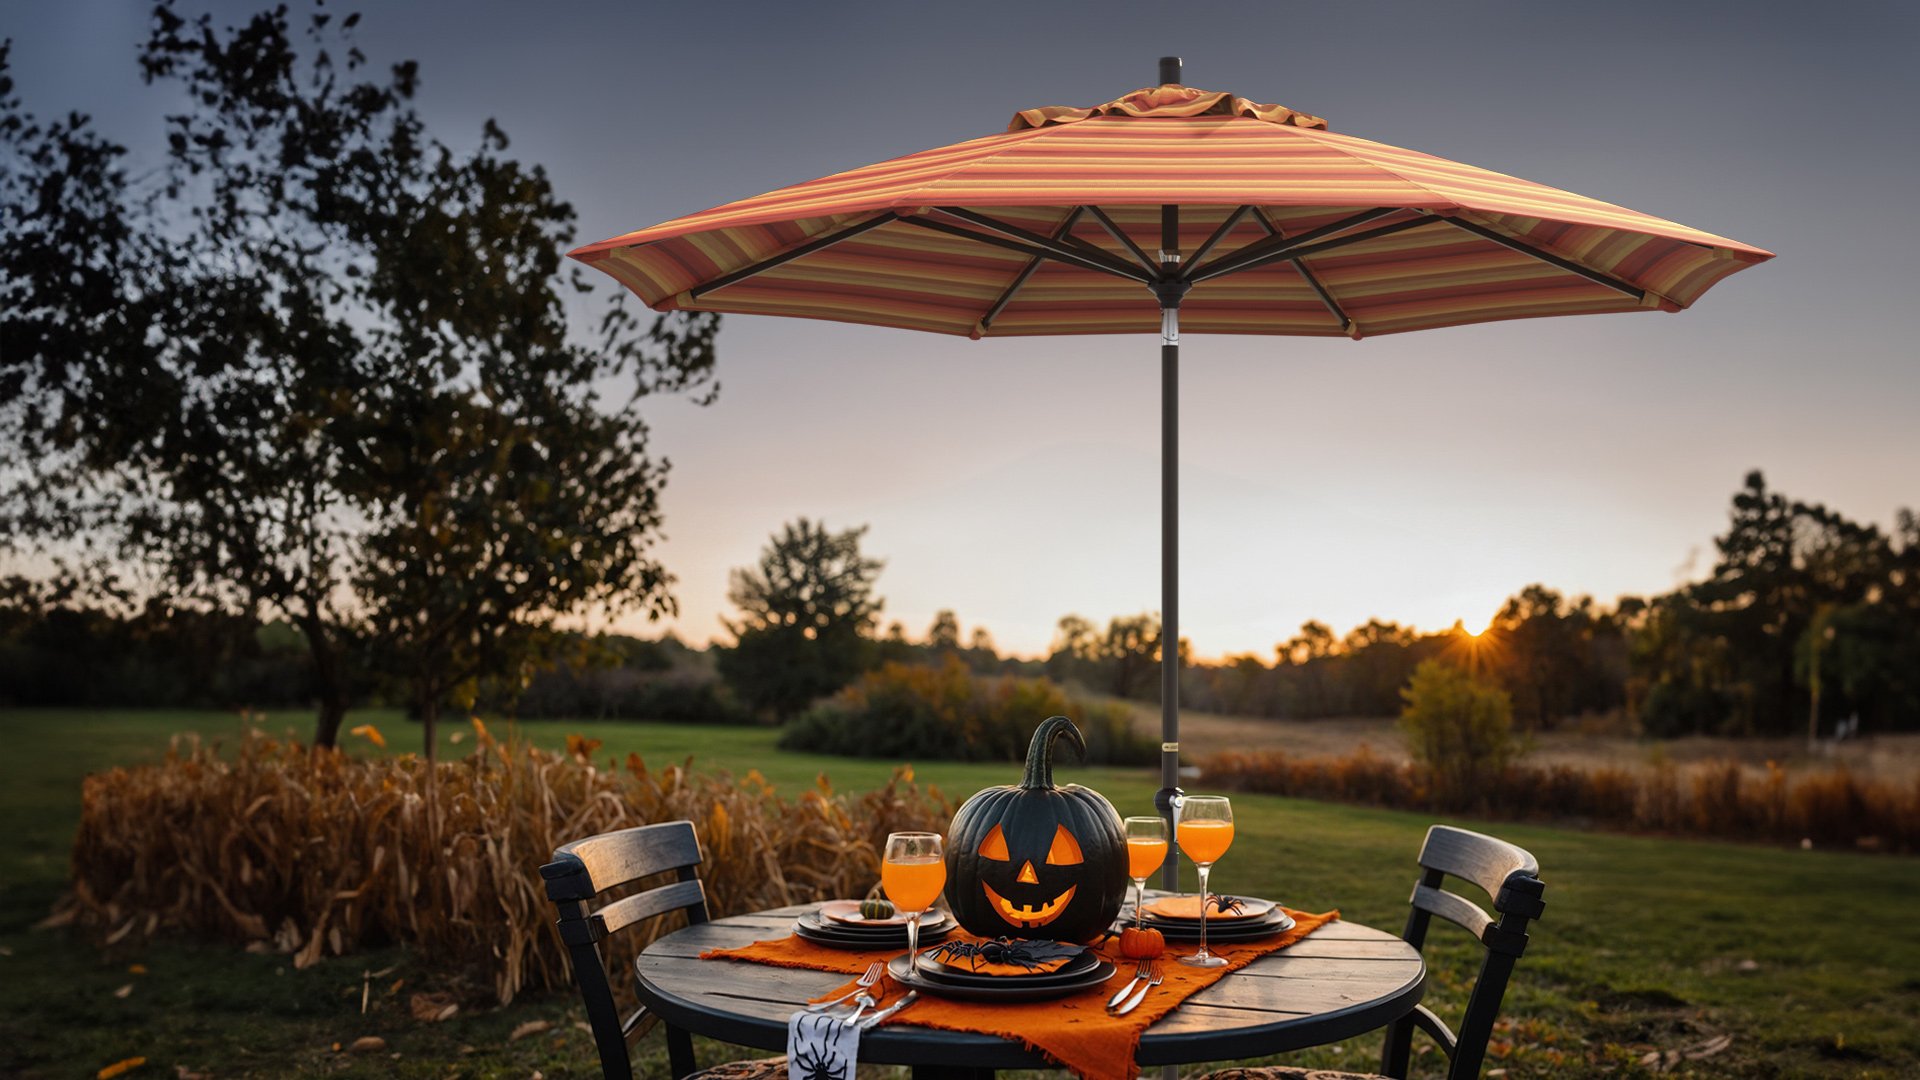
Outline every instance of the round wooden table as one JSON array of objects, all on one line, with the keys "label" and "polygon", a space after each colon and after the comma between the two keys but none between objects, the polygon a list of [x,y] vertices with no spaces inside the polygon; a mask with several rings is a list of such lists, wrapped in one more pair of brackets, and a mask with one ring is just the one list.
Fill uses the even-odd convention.
[{"label": "round wooden table", "polygon": [[[1136,1055],[1140,1066],[1221,1061],[1279,1053],[1334,1042],[1380,1028],[1415,1008],[1425,991],[1426,969],[1419,952],[1394,935],[1351,922],[1335,921],[1290,947],[1257,960],[1191,997],[1145,1032]],[[670,1025],[727,1042],[784,1053],[789,1017],[808,1002],[848,982],[852,975],[737,962],[699,960],[703,950],[737,947],[790,934],[795,917],[813,906],[801,904],[687,927],[653,942],[636,960],[639,998]],[[1049,1067],[1046,1061],[1017,1043],[989,1035],[952,1032],[914,1026],[911,1006],[896,1019],[861,1035],[861,1061],[915,1066],[915,1076],[987,1074],[996,1069]]]}]

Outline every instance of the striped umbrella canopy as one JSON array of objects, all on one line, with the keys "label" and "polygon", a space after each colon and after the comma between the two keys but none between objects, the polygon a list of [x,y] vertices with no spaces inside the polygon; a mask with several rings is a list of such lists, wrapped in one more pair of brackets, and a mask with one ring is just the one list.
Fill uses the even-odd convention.
[{"label": "striped umbrella canopy", "polygon": [[[655,309],[794,316],[979,337],[1161,332],[1163,364],[1162,641],[1177,642],[1177,372],[1179,332],[1362,337],[1492,320],[1686,308],[1723,277],[1772,257],[1770,252],[1640,212],[1500,173],[1331,131],[1321,118],[1181,83],[1179,59],[1164,58],[1160,84],[1091,108],[1047,107],[1018,111],[1005,132],[894,159],[773,191],[579,248],[571,256],[610,274]],[[1163,813],[1178,790],[1177,648],[1163,648]]]}]

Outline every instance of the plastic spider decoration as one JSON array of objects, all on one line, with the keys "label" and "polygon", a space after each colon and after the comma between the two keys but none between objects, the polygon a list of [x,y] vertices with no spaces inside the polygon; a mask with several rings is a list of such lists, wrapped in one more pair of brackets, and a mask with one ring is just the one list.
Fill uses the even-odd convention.
[{"label": "plastic spider decoration", "polygon": [[1083,950],[1080,946],[1051,941],[999,938],[994,938],[978,942],[948,941],[928,951],[938,961],[953,963],[965,962],[971,971],[977,972],[981,964],[1010,966],[1032,971],[1051,961],[1071,958]]},{"label": "plastic spider decoration", "polygon": [[[792,1066],[804,1080],[853,1080],[853,1059],[844,1052],[840,1034],[840,1025],[836,1017],[808,1017],[803,1023],[803,1037],[799,1039],[790,1060]],[[806,1037],[805,1027],[810,1024],[813,1028],[812,1037]]]},{"label": "plastic spider decoration", "polygon": [[1238,914],[1243,913],[1245,906],[1245,901],[1241,898],[1217,894],[1210,897],[1210,908],[1212,912],[1223,915]]}]

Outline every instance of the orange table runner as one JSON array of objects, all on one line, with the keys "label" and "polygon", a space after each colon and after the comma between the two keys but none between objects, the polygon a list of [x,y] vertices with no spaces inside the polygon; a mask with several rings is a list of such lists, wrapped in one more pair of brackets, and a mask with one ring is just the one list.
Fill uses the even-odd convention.
[{"label": "orange table runner", "polygon": [[[1174,960],[1197,947],[1189,944],[1172,945],[1157,966],[1164,979],[1134,1011],[1122,1017],[1107,1014],[1104,1002],[1135,974],[1136,962],[1119,957],[1117,938],[1107,940],[1094,950],[1117,966],[1114,977],[1101,986],[1059,999],[1020,1003],[983,1003],[936,997],[925,993],[898,1021],[946,1030],[988,1034],[1014,1040],[1089,1080],[1131,1080],[1139,1074],[1134,1055],[1143,1032],[1187,998],[1259,958],[1297,942],[1321,926],[1340,917],[1338,911],[1315,914],[1284,908],[1296,921],[1294,929],[1256,943],[1210,944],[1210,950],[1229,960],[1224,968],[1194,968]],[[731,949],[708,950],[701,959],[726,959],[857,975],[873,963],[898,955],[899,949],[856,951],[830,949],[790,936]],[[850,981],[818,1001],[854,988]],[[947,940],[980,940],[957,932]],[[886,979],[889,998],[899,989]]]}]

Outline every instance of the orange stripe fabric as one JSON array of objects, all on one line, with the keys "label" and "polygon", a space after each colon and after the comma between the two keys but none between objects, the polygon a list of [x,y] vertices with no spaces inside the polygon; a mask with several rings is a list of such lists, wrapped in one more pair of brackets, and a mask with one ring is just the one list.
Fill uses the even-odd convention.
[{"label": "orange stripe fabric", "polygon": [[[1375,207],[1399,211],[1351,231],[1427,216],[1425,224],[1327,252],[1201,282],[1186,296],[1180,317],[1183,332],[1365,336],[1500,319],[1687,307],[1725,276],[1772,257],[1767,251],[1646,214],[1496,172],[1324,130],[1318,118],[1188,88],[1162,86],[1092,110],[1028,110],[1016,116],[1015,130],[887,161],[756,196],[577,249],[571,255],[612,275],[653,308],[796,316],[977,336],[1150,332],[1158,326],[1157,306],[1141,284],[1046,259],[1029,274],[1030,255],[898,220],[913,218],[984,233],[941,208],[962,208],[1050,237],[1076,206],[1100,207],[1147,254],[1160,247],[1160,206],[1181,206],[1181,250],[1192,252],[1239,206],[1256,206],[1288,237]],[[692,290],[882,215],[894,215],[877,227],[695,297]],[[1449,217],[1646,292],[1637,298],[1448,222]],[[1085,214],[1065,237],[1137,266],[1134,254]],[[1212,259],[1268,235],[1249,214],[1217,245]],[[1307,281],[1302,269],[1314,275],[1346,318],[1342,321]]]}]

